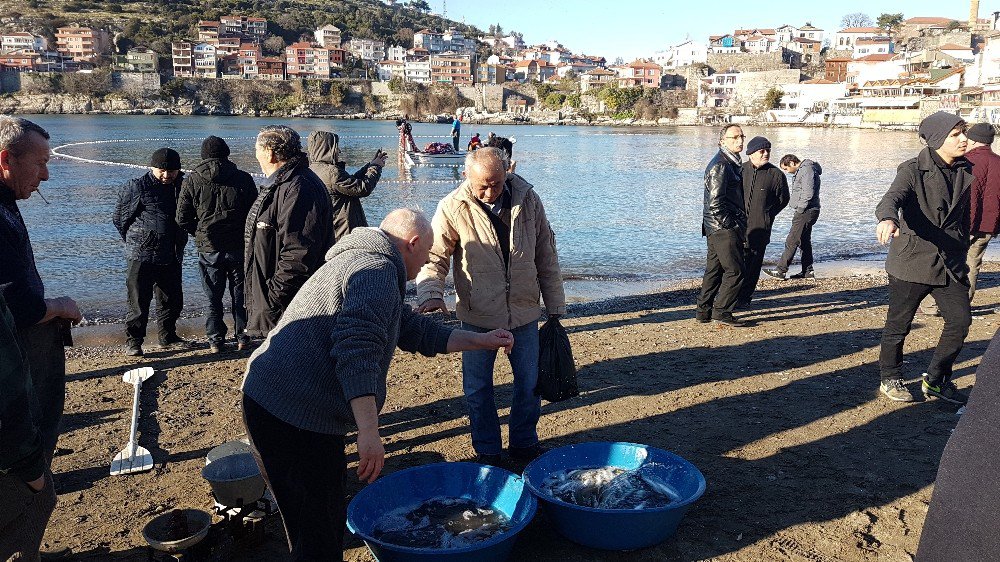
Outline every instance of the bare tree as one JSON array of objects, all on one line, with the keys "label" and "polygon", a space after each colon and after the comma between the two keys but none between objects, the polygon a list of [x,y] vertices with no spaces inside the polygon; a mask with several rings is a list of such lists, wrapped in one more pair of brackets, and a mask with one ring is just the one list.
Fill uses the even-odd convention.
[{"label": "bare tree", "polygon": [[861,27],[873,27],[873,20],[866,14],[859,12],[844,15],[841,21],[842,28]]}]

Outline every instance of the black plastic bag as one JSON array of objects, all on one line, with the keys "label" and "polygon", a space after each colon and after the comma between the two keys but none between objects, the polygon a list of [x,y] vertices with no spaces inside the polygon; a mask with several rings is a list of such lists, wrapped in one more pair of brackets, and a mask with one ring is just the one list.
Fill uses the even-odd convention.
[{"label": "black plastic bag", "polygon": [[539,367],[537,383],[533,393],[550,402],[557,402],[579,395],[575,366],[569,339],[564,328],[557,319],[550,318],[541,328],[539,334]]}]

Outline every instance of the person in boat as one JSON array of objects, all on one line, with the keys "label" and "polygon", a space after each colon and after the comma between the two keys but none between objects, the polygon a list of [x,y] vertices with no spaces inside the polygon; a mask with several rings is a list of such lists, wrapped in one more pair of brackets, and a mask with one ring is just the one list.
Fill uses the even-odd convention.
[{"label": "person in boat", "polygon": [[480,133],[475,133],[468,143],[467,148],[468,151],[474,151],[482,146],[482,142],[480,138]]},{"label": "person in boat", "polygon": [[407,151],[419,152],[412,135],[412,127],[408,120],[408,116],[404,115],[402,119],[396,119],[396,127],[400,134],[399,141],[399,147],[400,155]]}]

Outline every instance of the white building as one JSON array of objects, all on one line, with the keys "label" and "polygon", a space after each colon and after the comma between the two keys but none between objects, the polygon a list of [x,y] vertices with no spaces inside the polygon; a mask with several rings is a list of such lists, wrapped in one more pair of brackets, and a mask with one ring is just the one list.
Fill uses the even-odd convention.
[{"label": "white building", "polygon": [[337,48],[341,47],[342,41],[342,31],[337,27],[331,24],[328,24],[316,30],[314,34],[315,36],[316,42],[325,48]]},{"label": "white building", "polygon": [[869,38],[878,37],[884,34],[883,29],[872,27],[853,27],[842,29],[835,33],[831,46],[831,50],[853,50],[857,40]]},{"label": "white building", "polygon": [[405,80],[405,63],[401,60],[385,60],[377,63],[376,66],[376,70],[380,81],[388,81],[397,76]]},{"label": "white building", "polygon": [[200,43],[194,47],[193,52],[194,78],[218,78],[218,59],[216,46],[206,43]]},{"label": "white building", "polygon": [[707,46],[692,39],[671,47],[664,51],[659,51],[654,54],[653,61],[665,69],[673,69],[698,63],[703,63],[707,62],[708,52]]},{"label": "white building", "polygon": [[44,52],[47,46],[47,41],[44,37],[25,32],[14,32],[16,33],[5,34],[0,37],[0,50],[5,51],[11,51]]},{"label": "white building", "polygon": [[836,100],[848,96],[847,84],[830,82],[824,79],[815,79],[803,82],[783,84],[779,86],[783,93],[777,109],[768,112],[767,120],[782,123],[821,123],[828,119],[831,104]]},{"label": "white building", "polygon": [[888,37],[875,37],[873,38],[862,38],[855,40],[852,58],[858,59],[870,55],[882,55],[894,53],[894,45],[892,40]]},{"label": "white building", "polygon": [[906,60],[892,55],[884,54],[882,55],[872,55],[851,61],[847,66],[847,83],[860,86],[872,81],[897,79],[905,73]]},{"label": "white building", "polygon": [[400,61],[404,60],[407,54],[406,48],[397,45],[393,45],[386,48],[386,60],[393,60]]},{"label": "white building", "polygon": [[384,42],[368,39],[350,39],[346,45],[346,50],[361,60],[375,62],[383,60],[386,58],[385,46]]},{"label": "white building", "polygon": [[430,57],[425,57],[409,56],[404,62],[404,80],[408,82],[424,83],[427,84],[431,83],[431,64]]}]

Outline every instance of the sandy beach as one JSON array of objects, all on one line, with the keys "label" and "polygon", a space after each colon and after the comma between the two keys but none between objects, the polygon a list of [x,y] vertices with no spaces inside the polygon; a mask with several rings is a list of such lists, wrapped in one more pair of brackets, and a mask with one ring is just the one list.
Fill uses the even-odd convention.
[{"label": "sandy beach", "polygon": [[[556,534],[540,510],[516,545],[513,560],[565,561],[756,560],[909,560],[916,550],[941,452],[958,419],[955,407],[939,402],[895,403],[877,397],[877,353],[887,302],[885,272],[803,281],[762,281],[752,310],[742,315],[754,324],[742,330],[694,321],[695,281],[652,294],[573,305],[566,321],[579,371],[581,397],[544,406],[538,433],[549,447],[594,440],[642,442],[678,453],[698,466],[708,481],[707,493],[692,508],[671,541],[632,553],[602,552],[575,545]],[[53,464],[59,502],[45,538],[47,546],[69,546],[78,560],[147,560],[141,528],[153,516],[176,507],[212,508],[211,488],[200,476],[205,454],[214,446],[243,436],[238,390],[248,354],[210,355],[203,338],[198,348],[184,353],[151,352],[142,360],[124,357],[116,346],[81,346],[69,350],[68,392],[60,450]],[[387,453],[386,473],[430,462],[471,459],[458,355],[429,358],[398,352],[390,372],[388,399],[380,420]],[[956,365],[956,383],[967,391],[974,383],[977,364],[1000,323],[1000,264],[987,263],[980,277],[970,335]],[[109,477],[109,462],[126,443],[132,388],[121,381],[122,372],[139,364],[156,368],[156,374],[143,388],[139,443],[151,451],[157,465],[150,473]],[[914,390],[940,332],[943,320],[918,316],[907,344],[906,373]],[[273,518],[264,544],[222,543],[212,555],[219,560],[285,560],[284,532]],[[502,359],[496,376],[500,405],[510,404],[510,369]],[[360,541],[349,537],[345,559],[357,562],[374,560]],[[349,469],[349,491],[362,487]],[[357,459],[349,446],[349,462]]]}]

